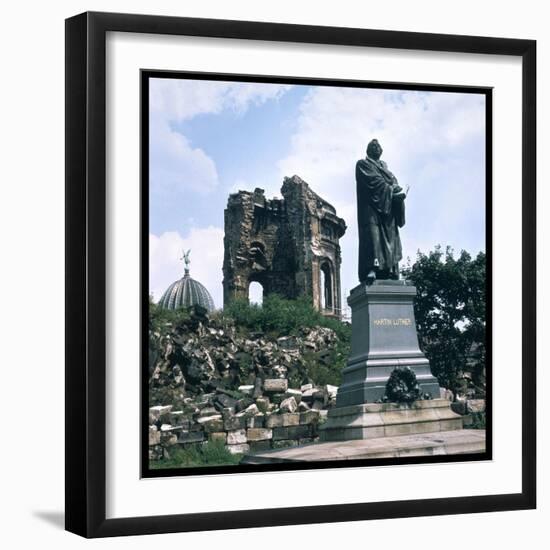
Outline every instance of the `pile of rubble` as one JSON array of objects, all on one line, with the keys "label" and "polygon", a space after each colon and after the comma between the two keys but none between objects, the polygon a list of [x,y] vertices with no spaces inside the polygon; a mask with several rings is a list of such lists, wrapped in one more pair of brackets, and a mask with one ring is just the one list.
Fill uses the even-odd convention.
[{"label": "pile of rubble", "polygon": [[194,311],[188,320],[175,326],[168,325],[162,330],[150,333],[149,352],[149,447],[152,460],[168,456],[173,445],[187,446],[222,440],[231,453],[245,453],[312,442],[317,439],[317,428],[329,408],[335,403],[337,387],[332,385],[317,385],[308,375],[307,360],[322,363],[328,361],[338,339],[334,331],[325,327],[304,328],[298,336],[273,338],[263,334],[240,334],[232,323],[222,317],[209,318],[202,312]]},{"label": "pile of rubble", "polygon": [[154,406],[149,409],[149,435],[150,457],[154,459],[167,455],[171,446],[179,444],[185,446],[200,444],[207,441],[221,440],[231,453],[247,453],[314,442],[318,438],[317,427],[335,401],[337,387],[328,385],[318,388],[309,383],[298,389],[289,389],[287,378],[264,379],[262,384],[240,386],[237,392],[244,396],[238,399],[222,389],[195,397],[186,397],[182,410],[174,410],[174,406]]}]

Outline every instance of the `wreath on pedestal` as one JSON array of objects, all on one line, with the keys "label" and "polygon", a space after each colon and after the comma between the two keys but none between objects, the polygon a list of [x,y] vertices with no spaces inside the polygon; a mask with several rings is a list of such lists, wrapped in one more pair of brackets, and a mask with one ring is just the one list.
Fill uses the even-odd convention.
[{"label": "wreath on pedestal", "polygon": [[385,393],[383,400],[384,402],[405,403],[410,404],[415,401],[426,397],[421,392],[415,373],[409,366],[397,367],[392,371],[386,384]]}]

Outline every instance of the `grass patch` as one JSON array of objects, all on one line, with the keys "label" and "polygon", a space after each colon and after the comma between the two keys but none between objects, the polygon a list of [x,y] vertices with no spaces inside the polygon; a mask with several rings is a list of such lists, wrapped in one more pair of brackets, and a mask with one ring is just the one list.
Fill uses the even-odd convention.
[{"label": "grass patch", "polygon": [[187,448],[177,447],[173,447],[168,450],[169,457],[154,461],[150,461],[150,469],[156,469],[218,466],[225,465],[237,465],[243,456],[239,454],[233,454],[228,451],[222,441],[213,441]]}]

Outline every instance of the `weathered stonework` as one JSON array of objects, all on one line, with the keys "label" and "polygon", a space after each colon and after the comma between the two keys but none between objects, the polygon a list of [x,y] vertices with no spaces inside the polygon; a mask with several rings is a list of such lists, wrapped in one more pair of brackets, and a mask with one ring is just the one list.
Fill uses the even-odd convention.
[{"label": "weathered stonework", "polygon": [[264,294],[276,293],[291,300],[305,295],[312,298],[313,306],[327,315],[341,317],[341,289],[340,276],[341,254],[339,240],[345,233],[346,225],[343,219],[338,217],[333,206],[313,192],[305,181],[296,176],[285,178],[281,189],[282,199],[266,199],[263,190],[258,188],[253,192],[241,191],[230,195],[225,213],[224,262],[223,267],[224,305],[236,298],[248,298],[250,283],[255,281],[262,285]]}]

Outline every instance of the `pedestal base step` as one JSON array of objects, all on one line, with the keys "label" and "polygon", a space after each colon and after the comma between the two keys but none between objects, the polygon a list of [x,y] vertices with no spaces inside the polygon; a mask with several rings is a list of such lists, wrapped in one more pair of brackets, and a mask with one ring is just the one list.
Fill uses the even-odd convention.
[{"label": "pedestal base step", "polygon": [[463,429],[463,418],[451,410],[449,401],[442,399],[432,399],[434,400],[416,401],[410,405],[391,403],[372,403],[342,407],[336,407],[329,410],[327,422],[319,428],[321,441],[341,441],[387,437],[456,430]]},{"label": "pedestal base step", "polygon": [[425,434],[408,435],[361,440],[315,443],[278,450],[267,451],[253,455],[247,455],[242,459],[241,464],[257,464],[328,461],[363,459],[392,458],[404,457],[482,453],[486,451],[486,437],[485,430],[468,430],[463,429]]}]

